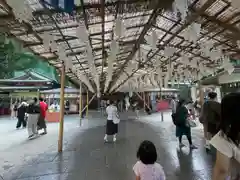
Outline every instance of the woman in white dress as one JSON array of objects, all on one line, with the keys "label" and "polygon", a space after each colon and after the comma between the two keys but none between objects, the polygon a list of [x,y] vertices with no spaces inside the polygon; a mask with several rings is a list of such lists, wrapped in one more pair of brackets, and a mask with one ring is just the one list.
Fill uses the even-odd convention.
[{"label": "woman in white dress", "polygon": [[116,140],[116,138],[118,131],[118,125],[120,121],[120,120],[117,108],[115,104],[114,105],[113,101],[110,101],[110,105],[106,108],[107,118],[106,129],[106,133],[104,139],[105,142],[108,142],[108,135],[113,135],[113,142],[117,141]]},{"label": "woman in white dress", "polygon": [[216,149],[217,153],[213,176],[212,180],[240,180],[240,142],[240,115],[239,111],[240,105],[240,93],[233,93],[226,95],[223,99],[221,103],[221,118],[220,129],[219,133],[214,136],[210,142]]}]

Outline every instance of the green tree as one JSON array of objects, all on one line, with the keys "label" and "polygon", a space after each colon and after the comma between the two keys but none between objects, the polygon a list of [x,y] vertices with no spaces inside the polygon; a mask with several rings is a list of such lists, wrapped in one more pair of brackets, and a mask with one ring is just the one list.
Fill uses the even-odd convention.
[{"label": "green tree", "polygon": [[22,49],[18,47],[18,44],[14,43],[14,41],[8,39],[3,35],[5,34],[1,34],[0,37],[0,79],[5,79],[13,77],[14,71],[21,71],[29,68],[33,68],[36,67],[38,59],[32,54],[28,53],[22,51]]}]

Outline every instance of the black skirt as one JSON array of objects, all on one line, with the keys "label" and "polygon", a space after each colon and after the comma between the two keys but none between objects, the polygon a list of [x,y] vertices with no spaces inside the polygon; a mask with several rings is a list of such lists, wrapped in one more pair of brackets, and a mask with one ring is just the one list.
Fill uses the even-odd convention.
[{"label": "black skirt", "polygon": [[107,120],[106,129],[106,134],[109,135],[113,135],[118,133],[118,124],[114,124],[112,120]]}]

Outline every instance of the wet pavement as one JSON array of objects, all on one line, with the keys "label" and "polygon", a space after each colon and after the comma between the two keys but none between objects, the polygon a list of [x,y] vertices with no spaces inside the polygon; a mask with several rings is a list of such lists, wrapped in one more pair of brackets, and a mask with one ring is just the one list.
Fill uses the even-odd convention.
[{"label": "wet pavement", "polygon": [[[160,114],[158,113],[149,116],[144,115],[138,120],[129,119],[126,114],[122,116],[122,120],[119,126],[119,135],[116,143],[104,143],[103,138],[105,130],[103,118],[92,117],[82,128],[78,126],[79,122],[77,117],[71,116],[65,122],[64,151],[60,154],[56,153],[57,147],[57,125],[53,124],[49,125],[49,134],[43,137],[30,141],[24,140],[25,144],[22,142],[15,146],[16,151],[12,150],[11,153],[18,153],[13,156],[22,156],[21,163],[14,164],[14,157],[12,160],[12,165],[4,170],[2,176],[3,180],[84,180],[129,180],[134,179],[134,175],[132,171],[132,167],[136,162],[136,152],[139,145],[142,140],[151,140],[156,146],[158,153],[158,161],[163,167],[168,180],[210,180],[212,168],[212,157],[206,154],[203,145],[203,132],[200,126],[192,130],[193,137],[193,141],[199,148],[190,152],[186,138],[183,141],[186,146],[180,150],[175,135],[175,128],[171,121],[169,112],[164,114],[164,120],[162,123]],[[0,157],[6,161],[5,166],[7,166],[8,159],[1,154]],[[34,150],[30,154],[31,149],[25,149],[34,146]],[[15,148],[10,145],[8,149]],[[6,149],[0,150],[5,153]],[[17,147],[22,145],[22,148]]]}]

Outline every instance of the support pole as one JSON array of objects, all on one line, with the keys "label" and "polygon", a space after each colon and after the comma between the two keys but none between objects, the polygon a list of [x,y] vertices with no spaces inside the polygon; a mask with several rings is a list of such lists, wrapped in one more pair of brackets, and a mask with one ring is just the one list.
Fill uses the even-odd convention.
[{"label": "support pole", "polygon": [[82,124],[82,82],[80,82],[79,96],[79,111],[80,123],[80,127]]},{"label": "support pole", "polygon": [[50,95],[48,95],[48,106],[52,105],[49,103],[51,102],[50,99]]},{"label": "support pole", "polygon": [[202,85],[199,86],[200,99],[200,103],[201,107],[203,106],[204,102],[204,89]]},{"label": "support pole", "polygon": [[147,92],[147,103],[150,108],[150,95],[149,94],[151,93]]},{"label": "support pole", "polygon": [[62,152],[63,144],[63,137],[64,121],[64,98],[65,100],[64,96],[65,92],[64,93],[65,83],[65,68],[64,64],[62,64],[61,75],[61,85],[60,98],[61,96],[60,101],[60,114],[59,131],[58,148],[58,152]]},{"label": "support pole", "polygon": [[[96,96],[96,94],[94,94],[94,96],[89,100],[88,104],[90,104]],[[82,112],[87,108],[87,104],[82,110],[81,112]]]},{"label": "support pole", "polygon": [[221,98],[222,100],[221,93],[221,88],[222,87],[218,86],[216,88],[217,98],[217,100],[220,104],[221,102]]},{"label": "support pole", "polygon": [[145,113],[146,102],[145,91],[143,91],[143,98],[144,106],[143,109],[144,107],[144,111]]},{"label": "support pole", "polygon": [[14,110],[13,103],[13,99],[11,94],[10,97],[10,106],[11,118],[15,117],[14,116],[14,111],[13,108]]},{"label": "support pole", "polygon": [[87,100],[86,98],[87,103],[86,116],[88,120],[89,110],[89,91],[87,89]]},{"label": "support pole", "polygon": [[[138,92],[136,92],[136,94],[143,102],[144,100]],[[148,109],[151,110],[149,106],[146,104],[145,104]]]},{"label": "support pole", "polygon": [[[158,100],[162,101],[162,87],[160,85],[160,99]],[[163,111],[161,111],[161,121],[164,121]]]}]

